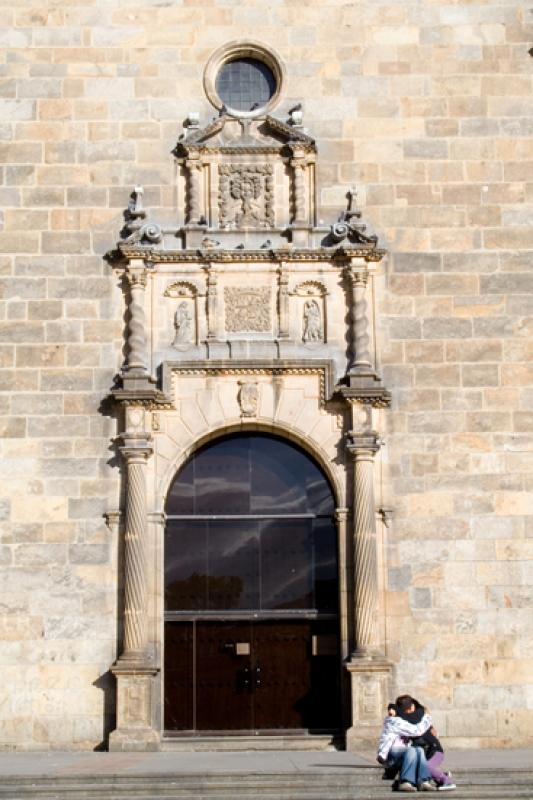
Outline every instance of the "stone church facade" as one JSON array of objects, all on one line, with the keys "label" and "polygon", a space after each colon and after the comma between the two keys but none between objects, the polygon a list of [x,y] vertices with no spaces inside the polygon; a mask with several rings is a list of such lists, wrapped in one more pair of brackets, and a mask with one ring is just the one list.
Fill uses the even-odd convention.
[{"label": "stone church facade", "polygon": [[0,748],[327,747],[332,741],[353,749],[374,738],[388,699],[407,690],[429,705],[441,735],[458,747],[531,744],[533,642],[531,521],[533,281],[531,267],[531,74],[526,7],[518,3],[278,4],[81,2],[7,7],[2,24],[5,53],[1,93],[2,198],[0,359],[2,444],[0,661],[7,691],[0,705]]}]

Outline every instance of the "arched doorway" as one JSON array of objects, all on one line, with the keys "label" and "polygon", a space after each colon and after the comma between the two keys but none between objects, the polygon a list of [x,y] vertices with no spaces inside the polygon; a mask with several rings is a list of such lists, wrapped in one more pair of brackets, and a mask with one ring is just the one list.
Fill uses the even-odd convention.
[{"label": "arched doorway", "polygon": [[283,438],[253,432],[228,436],[205,445],[180,470],[170,488],[166,503],[165,554],[165,622],[164,725],[166,733],[332,731],[340,727],[340,688],[337,536],[334,521],[334,496],[325,474],[308,454]]}]

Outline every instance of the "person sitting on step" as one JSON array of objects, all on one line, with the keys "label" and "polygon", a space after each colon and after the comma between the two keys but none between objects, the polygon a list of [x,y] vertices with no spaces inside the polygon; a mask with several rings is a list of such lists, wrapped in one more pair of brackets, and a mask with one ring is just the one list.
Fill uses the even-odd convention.
[{"label": "person sitting on step", "polygon": [[430,779],[431,778],[423,748],[411,745],[412,739],[422,735],[432,727],[431,717],[424,713],[419,723],[414,724],[396,715],[387,715],[384,720],[383,727],[378,744],[377,759],[379,763],[391,768],[397,766],[400,773],[399,777],[398,790],[402,792],[435,791],[437,787]]},{"label": "person sitting on step", "polygon": [[[431,776],[439,791],[448,791],[457,788],[452,780],[451,773],[442,771],[440,767],[444,758],[444,751],[433,727],[430,727],[423,735],[411,740],[411,744],[423,748],[426,756],[427,763]],[[404,695],[397,698],[395,704],[389,704],[389,713],[392,717],[396,715],[413,724],[419,724],[427,710],[415,699]]]}]

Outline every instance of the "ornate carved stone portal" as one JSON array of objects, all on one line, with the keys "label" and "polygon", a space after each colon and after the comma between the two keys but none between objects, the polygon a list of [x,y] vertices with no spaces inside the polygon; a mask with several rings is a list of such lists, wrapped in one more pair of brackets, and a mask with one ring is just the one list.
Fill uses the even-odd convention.
[{"label": "ornate carved stone portal", "polygon": [[315,180],[316,144],[302,128],[300,112],[287,123],[266,114],[243,120],[223,113],[203,128],[195,123],[176,143],[178,222],[170,226],[147,220],[140,186],[133,191],[125,234],[112,256],[116,270],[123,274],[129,314],[125,335],[127,355],[113,399],[124,410],[119,449],[124,461],[123,641],[121,654],[112,669],[117,677],[119,720],[109,743],[113,749],[157,748],[164,733],[161,700],[164,605],[162,595],[161,555],[166,491],[177,470],[204,441],[238,430],[265,430],[299,443],[321,466],[336,494],[339,559],[339,650],[351,704],[344,711],[346,736],[349,747],[373,735],[380,718],[391,667],[385,657],[380,571],[380,553],[374,497],[374,463],[380,452],[380,415],[391,401],[374,364],[373,275],[385,254],[373,236],[366,235],[350,191],[347,207],[329,227],[317,224]]}]

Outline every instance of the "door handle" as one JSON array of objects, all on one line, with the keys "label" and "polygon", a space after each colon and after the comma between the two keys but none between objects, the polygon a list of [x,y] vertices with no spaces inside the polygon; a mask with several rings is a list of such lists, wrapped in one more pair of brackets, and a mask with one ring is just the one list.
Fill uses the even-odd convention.
[{"label": "door handle", "polygon": [[254,682],[256,688],[260,688],[261,684],[261,668],[260,666],[256,666],[254,670],[255,676],[254,675],[255,679]]},{"label": "door handle", "polygon": [[244,689],[249,689],[251,681],[250,680],[250,669],[247,667],[243,669],[243,677],[242,684]]}]

